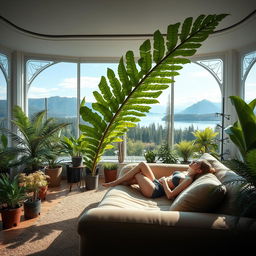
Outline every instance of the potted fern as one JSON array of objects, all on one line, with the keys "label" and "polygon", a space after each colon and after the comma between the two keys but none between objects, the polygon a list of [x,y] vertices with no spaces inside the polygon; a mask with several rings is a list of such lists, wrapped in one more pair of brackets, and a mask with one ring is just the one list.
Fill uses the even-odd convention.
[{"label": "potted fern", "polygon": [[116,163],[103,163],[102,166],[104,171],[104,175],[105,181],[106,183],[116,180],[117,176],[118,164]]},{"label": "potted fern", "polygon": [[9,174],[3,173],[1,174],[0,175],[0,208],[3,225],[3,229],[7,229],[18,226],[20,223],[20,221],[22,213],[22,204],[26,197],[26,193],[25,188],[19,185],[19,176],[17,175],[12,178],[11,178]]}]

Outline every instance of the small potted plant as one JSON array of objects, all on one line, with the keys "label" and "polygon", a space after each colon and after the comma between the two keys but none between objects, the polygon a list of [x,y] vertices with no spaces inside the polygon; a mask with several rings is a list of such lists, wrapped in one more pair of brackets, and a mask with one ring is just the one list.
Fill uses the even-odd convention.
[{"label": "small potted plant", "polygon": [[83,155],[85,151],[87,144],[83,139],[86,136],[82,135],[77,138],[77,139],[71,136],[72,137],[67,137],[65,136],[62,138],[62,142],[65,149],[65,152],[71,156],[71,160],[73,168],[74,167],[78,167],[83,165]]},{"label": "small potted plant", "polygon": [[47,184],[47,178],[50,178],[44,172],[40,171],[36,171],[36,172],[26,175],[25,173],[21,173],[19,177],[20,183],[21,186],[25,188],[27,193],[28,193],[28,199],[24,201],[24,213],[25,219],[29,219],[34,218],[40,215],[41,207],[41,200],[39,197],[39,190]]},{"label": "small potted plant", "polygon": [[47,162],[47,166],[45,168],[45,174],[48,175],[49,187],[56,187],[60,186],[61,181],[62,177],[62,173],[63,169],[62,165],[60,163],[63,161],[58,159],[59,156],[55,154],[51,154],[46,161]]},{"label": "small potted plant", "polygon": [[147,163],[155,163],[156,161],[156,153],[152,152],[154,151],[149,150],[145,152],[144,156],[146,160]]},{"label": "small potted plant", "polygon": [[22,203],[25,199],[26,197],[26,193],[25,188],[19,185],[19,176],[17,175],[12,178],[8,174],[2,173],[4,174],[0,174],[0,208],[2,219],[3,225],[3,229],[7,229],[18,226],[20,222],[20,220],[22,213]]},{"label": "small potted plant", "polygon": [[118,164],[116,163],[104,163],[102,164],[104,171],[105,182],[110,182],[116,180],[117,176],[117,174]]}]

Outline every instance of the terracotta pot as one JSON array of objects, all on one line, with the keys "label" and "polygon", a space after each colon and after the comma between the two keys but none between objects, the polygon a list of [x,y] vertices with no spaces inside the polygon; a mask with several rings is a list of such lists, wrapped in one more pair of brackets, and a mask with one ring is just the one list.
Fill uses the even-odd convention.
[{"label": "terracotta pot", "polygon": [[22,213],[22,207],[18,207],[20,208],[10,209],[5,209],[1,210],[1,213],[3,225],[3,229],[7,229],[15,227],[19,225],[20,224],[20,220]]},{"label": "terracotta pot", "polygon": [[106,183],[116,180],[117,176],[117,172],[116,168],[115,170],[108,170],[104,169],[104,173],[105,181]]},{"label": "terracotta pot", "polygon": [[41,200],[39,198],[35,201],[30,201],[29,199],[24,201],[24,215],[25,219],[30,219],[38,217],[40,215],[41,207]]},{"label": "terracotta pot", "polygon": [[62,166],[60,166],[58,167],[53,169],[47,168],[45,170],[45,174],[49,176],[50,177],[48,181],[49,183],[49,187],[55,187],[60,186],[60,184],[62,176]]},{"label": "terracotta pot", "polygon": [[39,189],[38,196],[41,200],[41,201],[46,200],[47,190],[48,192],[48,186],[43,186],[45,187],[42,187]]}]

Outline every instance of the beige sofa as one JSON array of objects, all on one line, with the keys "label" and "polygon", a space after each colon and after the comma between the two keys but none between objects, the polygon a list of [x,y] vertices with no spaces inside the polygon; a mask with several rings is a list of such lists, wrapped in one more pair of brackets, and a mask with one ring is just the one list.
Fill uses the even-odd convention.
[{"label": "beige sofa", "polygon": [[[189,253],[193,255],[221,255],[227,250],[244,253],[254,248],[254,244],[256,236],[256,219],[245,217],[237,219],[235,215],[237,215],[236,192],[240,183],[229,183],[225,185],[221,184],[235,179],[239,176],[207,153],[200,157],[209,160],[216,170],[216,175],[208,174],[200,177],[174,200],[169,200],[165,197],[153,199],[143,197],[136,186],[130,187],[120,185],[109,189],[97,208],[91,209],[86,212],[78,219],[78,232],[80,236],[80,255],[98,255],[101,251],[106,251],[106,255],[139,255],[139,253],[151,255],[162,253],[185,255]],[[167,176],[176,170],[187,170],[188,166],[175,164],[150,164],[157,178]],[[120,176],[134,165],[130,164],[122,168]]]}]

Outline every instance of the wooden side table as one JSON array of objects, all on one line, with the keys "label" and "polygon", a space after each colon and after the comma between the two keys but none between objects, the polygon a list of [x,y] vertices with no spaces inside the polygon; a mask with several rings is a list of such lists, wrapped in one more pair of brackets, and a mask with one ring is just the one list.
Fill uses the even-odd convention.
[{"label": "wooden side table", "polygon": [[82,185],[82,178],[84,170],[84,166],[74,167],[71,165],[66,165],[67,175],[67,182],[70,183],[70,187],[69,191],[71,192],[71,191],[73,184],[77,184],[77,186],[81,187]]}]

